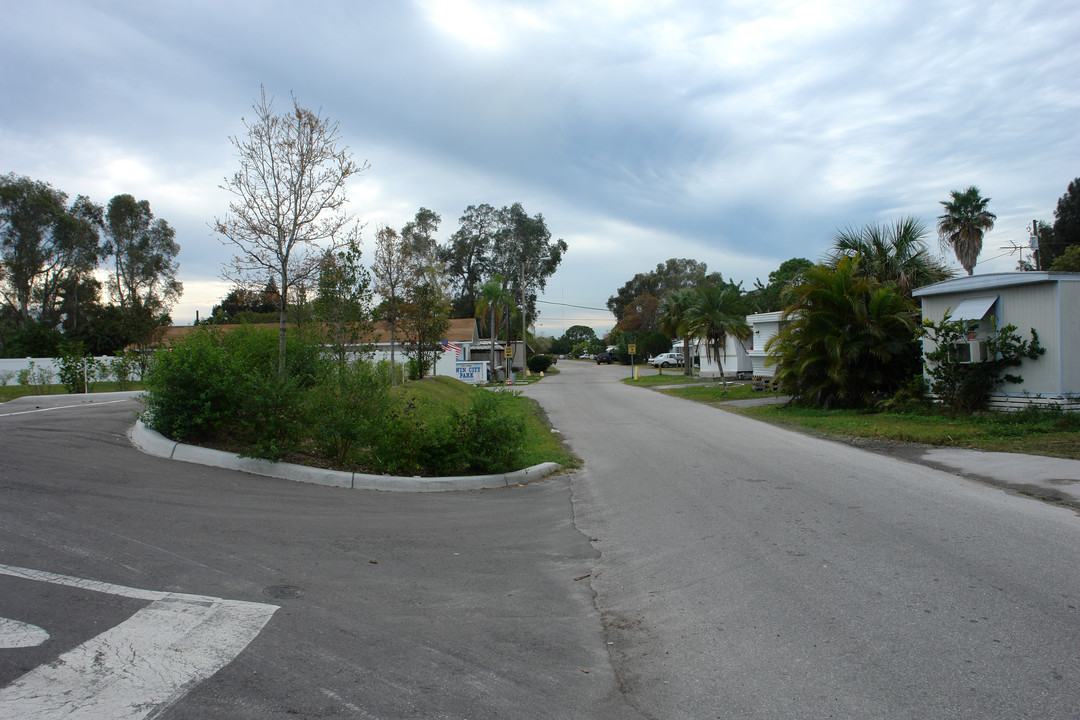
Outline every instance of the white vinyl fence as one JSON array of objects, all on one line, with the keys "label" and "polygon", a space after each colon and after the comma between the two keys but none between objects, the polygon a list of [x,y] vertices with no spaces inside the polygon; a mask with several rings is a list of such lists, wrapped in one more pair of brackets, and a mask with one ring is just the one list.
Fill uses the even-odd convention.
[{"label": "white vinyl fence", "polygon": [[[60,364],[58,359],[50,358],[31,358],[0,358],[0,386],[20,384],[20,375],[27,376],[28,384],[41,384],[40,379],[45,377],[45,384],[60,384],[59,374]],[[117,359],[109,355],[94,358],[103,369],[106,375],[98,375],[90,381],[103,381],[116,380],[110,369],[112,362]],[[140,380],[139,369],[135,366],[128,380]]]}]

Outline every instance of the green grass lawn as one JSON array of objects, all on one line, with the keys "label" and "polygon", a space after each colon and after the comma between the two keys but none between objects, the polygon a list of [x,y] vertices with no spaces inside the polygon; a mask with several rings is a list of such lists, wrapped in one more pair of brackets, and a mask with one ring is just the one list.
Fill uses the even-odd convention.
[{"label": "green grass lawn", "polygon": [[931,410],[914,413],[878,413],[848,410],[824,410],[794,406],[777,405],[744,408],[728,407],[724,409],[757,419],[800,430],[843,439],[858,438],[1058,457],[1080,460],[1080,414],[1051,412],[985,413],[969,417],[954,417]]},{"label": "green grass lawn", "polygon": [[718,383],[707,385],[691,385],[686,387],[668,388],[658,391],[677,397],[713,405],[717,405],[734,400],[768,397],[774,397],[775,393],[754,390],[750,382],[743,383],[732,383],[725,385]]},{"label": "green grass lawn", "polygon": [[[655,369],[639,366],[639,376],[636,380],[631,377],[625,378],[622,382],[632,386],[651,387],[662,385],[674,385],[690,383],[702,383],[717,382],[709,378],[703,378],[696,376],[687,377],[681,373],[681,369],[668,369],[661,374]],[[630,373],[630,368],[626,367],[628,374]]]},{"label": "green grass lawn", "polygon": [[[524,456],[525,467],[547,462],[555,462],[567,467],[580,467],[581,461],[566,448],[559,434],[552,431],[551,425],[539,404],[529,398],[516,394],[513,410],[525,418],[527,431]],[[452,408],[463,411],[469,408],[474,392],[499,392],[503,391],[477,388],[448,377],[435,377],[416,382],[410,382],[396,389],[398,393],[415,401],[422,398],[437,403],[448,411]],[[512,392],[512,385],[505,390]]]},{"label": "green grass lawn", "polygon": [[[62,395],[67,394],[66,386],[53,384],[44,386],[26,385],[7,385],[0,387],[0,403],[22,397],[38,395]],[[127,382],[122,384],[115,382],[94,383],[89,392],[98,393],[122,391],[141,391],[146,388],[142,382]]]},{"label": "green grass lawn", "polygon": [[[724,405],[728,401],[771,396],[776,394],[753,390],[750,383],[730,385],[725,389],[718,383],[659,389],[659,392],[702,403],[793,429],[845,440],[858,439],[909,443],[1080,459],[1080,414],[1047,411],[1011,412],[987,412],[968,417],[954,417],[933,408],[915,412],[898,413],[845,410],[824,410],[783,404],[751,407]],[[648,387],[694,383],[702,380],[649,376],[637,380],[624,380],[627,384]]]}]

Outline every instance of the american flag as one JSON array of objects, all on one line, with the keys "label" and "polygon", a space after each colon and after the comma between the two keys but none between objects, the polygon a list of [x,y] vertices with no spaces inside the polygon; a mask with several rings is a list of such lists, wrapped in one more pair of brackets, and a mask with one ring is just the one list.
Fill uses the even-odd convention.
[{"label": "american flag", "polygon": [[445,338],[441,342],[443,352],[448,352],[452,350],[455,352],[455,357],[460,360],[462,347],[454,343],[448,342]]}]

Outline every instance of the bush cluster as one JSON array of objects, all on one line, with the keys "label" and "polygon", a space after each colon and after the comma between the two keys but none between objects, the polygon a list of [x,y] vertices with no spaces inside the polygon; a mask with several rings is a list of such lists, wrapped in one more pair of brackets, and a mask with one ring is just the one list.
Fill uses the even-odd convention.
[{"label": "bush cluster", "polygon": [[990,393],[1006,382],[1016,384],[1022,382],[1022,377],[1008,372],[1010,368],[1020,367],[1025,359],[1035,360],[1046,352],[1039,342],[1038,333],[1030,328],[1031,340],[1025,340],[1017,332],[1017,326],[1009,324],[999,329],[994,321],[992,330],[984,340],[987,358],[979,362],[960,362],[955,355],[955,345],[966,342],[979,323],[971,321],[952,320],[947,313],[942,321],[937,323],[927,320],[923,322],[923,336],[934,342],[934,348],[925,354],[930,389],[947,409],[956,414],[970,414],[987,406]]},{"label": "bush cluster", "polygon": [[535,373],[542,373],[547,371],[553,363],[553,356],[546,354],[539,354],[528,357],[527,366],[530,372]]},{"label": "bush cluster", "polygon": [[427,400],[411,400],[392,389],[389,364],[359,360],[343,364],[326,351],[318,338],[295,331],[288,336],[286,375],[277,373],[277,330],[244,326],[226,334],[210,325],[188,334],[180,342],[156,352],[148,374],[144,419],[148,426],[174,440],[226,444],[239,448],[243,455],[279,460],[295,453],[314,455],[330,466],[394,474],[442,475],[496,473],[520,468],[526,433],[525,419],[513,410],[513,394],[474,389],[465,407],[445,406]]}]

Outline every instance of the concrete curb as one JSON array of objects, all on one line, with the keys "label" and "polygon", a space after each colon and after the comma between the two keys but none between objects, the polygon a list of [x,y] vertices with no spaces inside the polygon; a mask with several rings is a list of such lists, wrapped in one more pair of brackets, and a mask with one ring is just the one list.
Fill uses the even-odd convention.
[{"label": "concrete curb", "polygon": [[177,443],[146,427],[141,420],[137,420],[128,434],[132,444],[148,454],[191,463],[242,471],[253,474],[300,482],[352,489],[409,492],[430,492],[502,488],[535,481],[563,468],[560,464],[548,462],[506,474],[438,477],[406,477],[377,475],[329,470],[252,458],[245,458],[228,452]]}]

